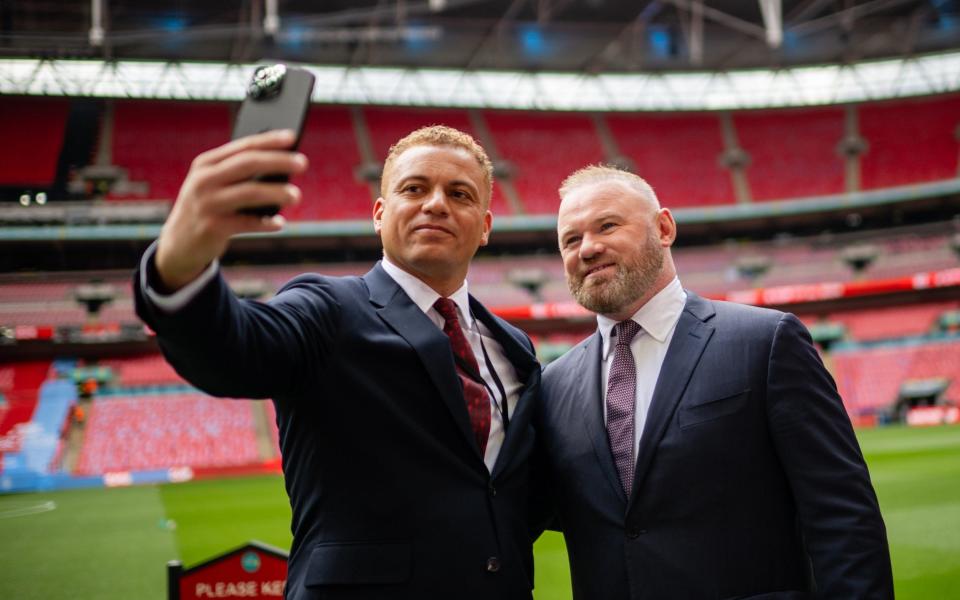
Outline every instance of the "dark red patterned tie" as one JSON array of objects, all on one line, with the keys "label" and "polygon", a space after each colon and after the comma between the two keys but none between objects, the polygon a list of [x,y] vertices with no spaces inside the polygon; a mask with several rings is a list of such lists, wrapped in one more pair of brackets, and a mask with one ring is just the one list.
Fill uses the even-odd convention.
[{"label": "dark red patterned tie", "polygon": [[[462,384],[465,401],[476,440],[480,449],[481,455],[484,455],[491,424],[490,403],[488,394],[484,386],[473,378],[461,367],[461,363],[457,361],[457,372]],[[476,374],[480,372],[477,360],[464,334],[458,319],[456,309],[456,303],[450,299],[441,297],[435,302],[434,307],[445,320],[443,331],[448,336],[454,354]]]}]

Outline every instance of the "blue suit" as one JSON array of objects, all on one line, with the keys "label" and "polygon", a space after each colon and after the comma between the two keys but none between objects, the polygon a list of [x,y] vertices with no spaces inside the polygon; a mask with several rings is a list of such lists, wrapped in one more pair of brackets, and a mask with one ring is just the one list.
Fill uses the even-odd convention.
[{"label": "blue suit", "polygon": [[[276,404],[286,488],[291,502],[293,542],[290,555],[286,597],[293,599],[349,599],[504,598],[530,600],[532,585],[532,553],[527,516],[530,454],[534,441],[531,420],[541,375],[528,336],[493,315],[471,297],[471,309],[503,348],[524,385],[494,469],[489,473],[474,439],[448,339],[410,299],[378,263],[366,276],[338,278],[307,274],[294,279],[266,304],[237,300],[219,275],[182,310],[170,316],[154,308],[135,283],[138,314],[155,330],[166,358],[186,379],[207,392],[219,396],[272,398]],[[148,279],[157,277],[148,260]]]},{"label": "blue suit", "polygon": [[892,598],[892,577],[884,524],[863,458],[841,400],[804,327],[792,314],[707,300],[689,293],[658,378],[639,447],[632,494],[628,500],[618,478],[604,426],[601,381],[601,340],[598,332],[546,367],[538,429],[554,481],[557,516],[567,542],[575,599],[632,600],[674,598]]}]

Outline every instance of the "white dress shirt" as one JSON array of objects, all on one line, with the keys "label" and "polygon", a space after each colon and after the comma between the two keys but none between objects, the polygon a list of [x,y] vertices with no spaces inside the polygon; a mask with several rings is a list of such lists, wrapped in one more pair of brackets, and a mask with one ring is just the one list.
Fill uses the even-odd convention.
[{"label": "white dress shirt", "polygon": [[[465,336],[471,346],[490,397],[491,423],[484,459],[487,468],[492,471],[505,437],[503,418],[498,407],[503,400],[483,354],[484,347],[492,365],[500,379],[507,397],[508,416],[513,414],[522,386],[515,369],[507,358],[501,345],[493,337],[485,325],[474,318],[469,308],[468,286],[466,282],[449,298],[457,304],[458,317]],[[213,261],[209,267],[191,283],[172,294],[163,294],[149,287],[145,274],[147,262],[156,249],[156,241],[144,254],[141,266],[141,287],[147,298],[159,308],[169,313],[175,312],[190,302],[216,274],[219,268],[218,261]],[[433,306],[440,295],[422,281],[391,263],[385,256],[382,261],[383,268],[421,310],[442,330],[445,320]]]},{"label": "white dress shirt", "polygon": [[[505,432],[503,420],[498,406],[501,401],[499,389],[489,369],[483,353],[484,347],[492,365],[500,379],[507,397],[508,416],[513,414],[522,386],[514,367],[507,358],[501,345],[494,339],[486,326],[472,315],[469,306],[468,286],[466,280],[463,285],[449,297],[457,306],[458,320],[476,358],[490,398],[491,424],[484,459],[487,469],[492,470],[504,440]],[[401,269],[384,257],[381,263],[384,269],[397,283],[418,307],[442,330],[445,320],[433,306],[441,296],[421,280]]]},{"label": "white dress shirt", "polygon": [[[635,414],[634,431],[634,456],[638,456],[640,440],[653,395],[665,356],[686,301],[686,294],[676,276],[672,281],[652,298],[630,318],[643,328],[632,340],[630,346],[636,366]],[[604,423],[607,419],[606,397],[609,375],[615,350],[614,327],[617,322],[598,314],[598,327],[602,340],[602,378]]]}]

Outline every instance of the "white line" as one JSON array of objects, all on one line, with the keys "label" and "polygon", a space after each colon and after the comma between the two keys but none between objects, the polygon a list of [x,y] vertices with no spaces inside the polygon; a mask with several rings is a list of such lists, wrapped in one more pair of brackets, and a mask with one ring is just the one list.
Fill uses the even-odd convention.
[{"label": "white line", "polygon": [[50,500],[31,505],[13,508],[4,510],[0,508],[0,519],[13,518],[53,511],[57,508],[56,503]]}]

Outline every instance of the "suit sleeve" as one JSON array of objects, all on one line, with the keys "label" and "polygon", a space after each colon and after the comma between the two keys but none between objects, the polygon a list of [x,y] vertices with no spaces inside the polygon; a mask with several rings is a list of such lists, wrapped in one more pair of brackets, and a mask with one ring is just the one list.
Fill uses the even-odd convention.
[{"label": "suit sleeve", "polygon": [[788,477],[796,503],[806,548],[811,560],[818,598],[893,598],[892,574],[885,528],[866,466],[852,427],[833,380],[823,365],[807,331],[795,316],[787,314],[778,322],[768,366],[768,416],[775,446]]},{"label": "suit sleeve", "polygon": [[[288,395],[311,385],[335,344],[338,331],[339,306],[325,281],[317,276],[304,276],[294,279],[267,303],[239,299],[233,293],[219,272],[194,295],[185,306],[173,312],[166,312],[151,302],[141,284],[141,275],[138,268],[133,284],[137,315],[155,332],[164,355],[177,372],[193,385],[215,396],[251,398],[264,398]],[[145,279],[150,282],[153,257],[149,255],[140,268],[149,270]]]}]

